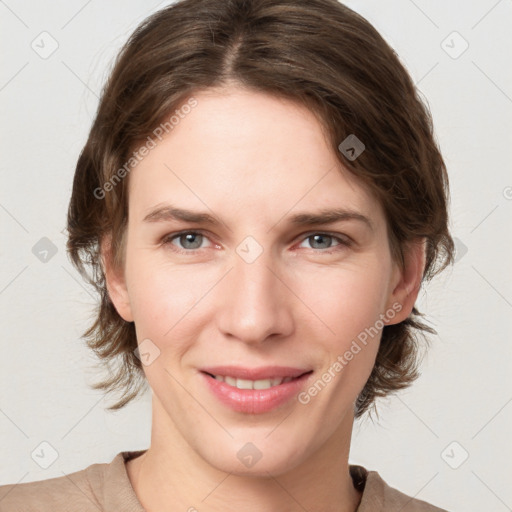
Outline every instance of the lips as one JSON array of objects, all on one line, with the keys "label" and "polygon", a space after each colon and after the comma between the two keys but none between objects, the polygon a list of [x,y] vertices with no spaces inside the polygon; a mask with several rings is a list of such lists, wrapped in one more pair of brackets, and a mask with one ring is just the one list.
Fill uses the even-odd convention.
[{"label": "lips", "polygon": [[258,368],[245,368],[230,366],[205,367],[200,373],[207,387],[223,404],[233,410],[241,413],[258,414],[268,412],[288,402],[299,393],[310,379],[313,370],[278,366]]}]

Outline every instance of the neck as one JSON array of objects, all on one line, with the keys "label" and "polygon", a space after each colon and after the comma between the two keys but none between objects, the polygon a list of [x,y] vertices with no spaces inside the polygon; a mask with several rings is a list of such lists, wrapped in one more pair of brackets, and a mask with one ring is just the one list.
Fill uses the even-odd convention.
[{"label": "neck", "polygon": [[250,476],[224,472],[207,463],[185,441],[173,423],[163,419],[164,412],[153,394],[153,416],[151,446],[144,454],[126,463],[128,475],[138,499],[147,512],[166,510],[228,512],[242,510],[253,512],[264,510],[271,512],[302,512],[306,510],[313,512],[355,512],[362,496],[354,487],[349,472],[348,459],[353,417],[345,418],[340,427],[315,453],[290,470],[275,475],[270,472],[263,476]]}]

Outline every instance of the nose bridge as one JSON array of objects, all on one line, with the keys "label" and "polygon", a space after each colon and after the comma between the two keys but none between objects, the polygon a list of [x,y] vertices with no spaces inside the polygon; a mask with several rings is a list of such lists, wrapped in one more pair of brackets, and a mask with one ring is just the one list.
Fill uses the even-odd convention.
[{"label": "nose bridge", "polygon": [[[287,299],[283,285],[277,276],[272,264],[270,251],[263,251],[254,259],[254,247],[247,246],[242,243],[233,258],[233,267],[226,279],[223,294],[222,306],[217,316],[219,328],[226,335],[230,335],[246,342],[255,343],[263,341],[271,335],[284,335],[289,334],[292,327],[291,303]],[[243,251],[249,247],[249,251]]]}]

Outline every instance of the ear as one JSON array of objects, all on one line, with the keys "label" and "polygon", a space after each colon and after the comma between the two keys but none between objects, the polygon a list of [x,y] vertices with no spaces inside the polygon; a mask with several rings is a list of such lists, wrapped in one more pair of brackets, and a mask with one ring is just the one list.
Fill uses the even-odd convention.
[{"label": "ear", "polygon": [[404,267],[402,270],[396,262],[395,264],[392,285],[393,290],[388,299],[387,310],[391,308],[397,312],[393,318],[385,321],[386,324],[396,324],[408,318],[414,306],[420,289],[424,271],[426,258],[426,239],[422,238],[416,241],[409,242],[404,249]]},{"label": "ear", "polygon": [[133,317],[128,292],[124,275],[124,269],[115,267],[112,253],[111,238],[111,234],[107,234],[101,242],[101,258],[102,266],[105,277],[108,294],[116,310],[123,319],[128,322],[133,322]]}]

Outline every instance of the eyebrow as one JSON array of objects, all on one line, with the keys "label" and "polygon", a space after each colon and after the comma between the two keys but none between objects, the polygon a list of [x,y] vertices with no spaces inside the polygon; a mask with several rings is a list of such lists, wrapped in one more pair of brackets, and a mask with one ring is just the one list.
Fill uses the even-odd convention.
[{"label": "eyebrow", "polygon": [[[358,221],[364,223],[372,231],[374,231],[374,226],[372,221],[366,216],[361,213],[354,210],[343,208],[336,208],[334,209],[323,209],[317,212],[300,212],[290,216],[287,219],[290,224],[297,226],[311,226],[329,224],[342,221]],[[167,222],[165,221],[177,220],[191,223],[217,225],[221,223],[211,214],[204,212],[199,212],[175,207],[171,205],[160,205],[151,210],[144,218],[143,222],[148,223]]]}]

